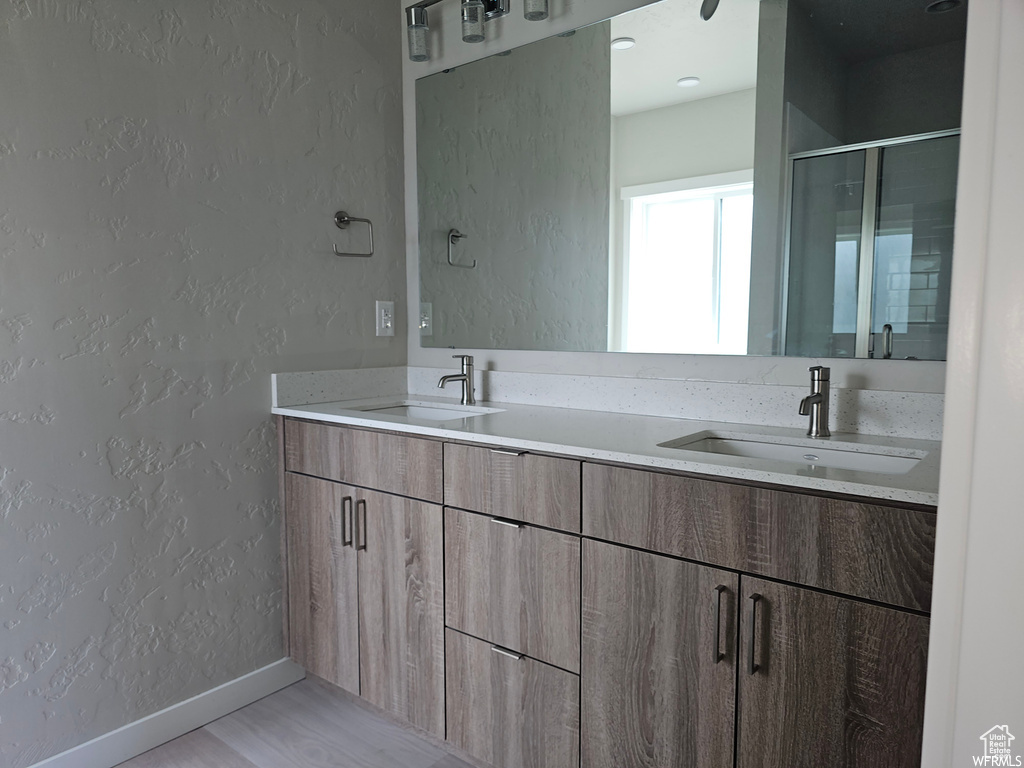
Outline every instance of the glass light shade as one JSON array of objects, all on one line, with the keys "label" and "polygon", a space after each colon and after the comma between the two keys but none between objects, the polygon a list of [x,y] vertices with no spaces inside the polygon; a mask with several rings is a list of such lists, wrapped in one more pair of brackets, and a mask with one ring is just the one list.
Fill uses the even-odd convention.
[{"label": "glass light shade", "polygon": [[485,41],[485,8],[483,0],[462,0],[462,38],[465,43],[479,43]]},{"label": "glass light shade", "polygon": [[410,26],[408,29],[408,35],[409,57],[411,61],[418,62],[428,61],[430,57],[428,38],[428,28],[421,26]]},{"label": "glass light shade", "polygon": [[429,41],[429,30],[426,9],[412,7],[407,10],[407,30],[409,54],[410,61],[421,62],[429,60],[430,56]]},{"label": "glass light shade", "polygon": [[531,21],[538,21],[547,19],[549,14],[548,9],[548,0],[523,0],[524,4],[524,18]]}]

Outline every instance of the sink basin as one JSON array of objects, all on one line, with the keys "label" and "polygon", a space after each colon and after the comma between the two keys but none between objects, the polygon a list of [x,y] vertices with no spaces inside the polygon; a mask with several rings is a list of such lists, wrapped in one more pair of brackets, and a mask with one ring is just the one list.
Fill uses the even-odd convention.
[{"label": "sink basin", "polygon": [[499,413],[501,409],[476,406],[469,406],[450,404],[438,404],[426,402],[401,401],[395,403],[360,407],[355,409],[376,414],[394,416],[424,421],[439,422],[466,419],[488,414]]},{"label": "sink basin", "polygon": [[905,474],[913,469],[928,453],[868,444],[814,439],[788,439],[765,435],[706,431],[663,443],[658,446],[701,454],[740,457],[759,462],[785,463],[798,468],[814,469],[821,467],[885,474]]}]

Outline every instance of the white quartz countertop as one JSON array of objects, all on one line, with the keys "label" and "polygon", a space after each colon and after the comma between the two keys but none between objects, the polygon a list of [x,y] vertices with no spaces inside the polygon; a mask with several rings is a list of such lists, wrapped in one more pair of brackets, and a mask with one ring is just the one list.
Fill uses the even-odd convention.
[{"label": "white quartz countertop", "polygon": [[[811,439],[802,430],[631,414],[501,403],[478,403],[499,412],[437,422],[357,410],[404,401],[458,407],[455,400],[409,395],[278,407],[272,409],[273,414],[353,426],[391,430],[416,435],[576,457],[582,459],[633,464],[644,467],[690,472],[704,475],[921,505],[937,505],[940,442],[835,432],[831,438]],[[824,449],[851,442],[870,447],[871,452],[899,455],[911,452],[923,458],[906,474],[889,474],[816,466],[800,466],[779,461],[685,451],[658,445],[703,431],[756,434],[772,441]]]}]

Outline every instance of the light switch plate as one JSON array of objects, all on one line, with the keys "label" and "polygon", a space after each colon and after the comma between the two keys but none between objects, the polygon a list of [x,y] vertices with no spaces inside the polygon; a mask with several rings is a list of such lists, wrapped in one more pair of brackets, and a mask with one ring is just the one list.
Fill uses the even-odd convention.
[{"label": "light switch plate", "polygon": [[395,334],[395,305],[393,301],[378,301],[376,303],[376,336],[381,337],[393,337]]},{"label": "light switch plate", "polygon": [[432,303],[428,302],[421,302],[420,307],[420,319],[419,328],[422,336],[432,336]]}]

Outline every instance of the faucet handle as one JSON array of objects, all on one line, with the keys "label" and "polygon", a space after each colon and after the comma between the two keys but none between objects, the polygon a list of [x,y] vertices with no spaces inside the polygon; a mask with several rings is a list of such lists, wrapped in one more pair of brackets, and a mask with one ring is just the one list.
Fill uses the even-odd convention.
[{"label": "faucet handle", "polygon": [[811,374],[812,381],[828,381],[830,378],[830,367],[819,366],[812,366],[808,369]]},{"label": "faucet handle", "polygon": [[469,355],[453,355],[452,358],[462,360],[465,365],[465,363],[472,364],[473,362],[473,356]]}]

